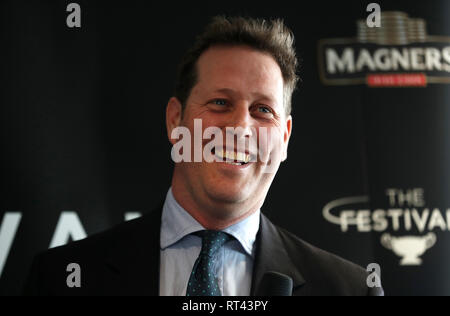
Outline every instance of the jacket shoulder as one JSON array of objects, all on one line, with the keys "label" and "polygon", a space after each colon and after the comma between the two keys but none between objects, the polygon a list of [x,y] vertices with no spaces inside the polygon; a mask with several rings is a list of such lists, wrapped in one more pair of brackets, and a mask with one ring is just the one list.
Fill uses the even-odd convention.
[{"label": "jacket shoulder", "polygon": [[118,251],[123,258],[133,258],[136,251],[134,247],[144,240],[154,239],[159,230],[158,211],[152,211],[142,217],[121,223],[102,232],[94,234],[84,239],[71,242],[65,245],[49,249],[41,252],[35,256],[23,290],[24,295],[63,295],[68,290],[66,280],[71,270],[68,270],[69,263],[79,265],[83,280],[90,280],[80,289],[70,289],[71,293],[83,295],[94,292],[104,283],[107,278],[115,273],[114,266],[107,265],[111,256],[117,256]]},{"label": "jacket shoulder", "polygon": [[124,242],[132,237],[138,231],[140,231],[146,219],[143,217],[142,217],[118,224],[113,227],[101,232],[93,234],[88,237],[81,240],[73,241],[67,244],[46,250],[37,255],[41,258],[50,257],[53,259],[56,257],[61,257],[76,256],[81,259],[85,257],[88,258],[100,258],[105,256],[110,248],[120,241]]},{"label": "jacket shoulder", "polygon": [[277,226],[278,231],[283,242],[291,259],[296,265],[304,277],[306,282],[304,289],[300,289],[304,294],[315,295],[349,295],[354,296],[377,295],[381,295],[380,289],[372,289],[367,287],[367,280],[368,274],[365,269],[358,265],[329,252],[321,249],[310,244],[284,229]]}]

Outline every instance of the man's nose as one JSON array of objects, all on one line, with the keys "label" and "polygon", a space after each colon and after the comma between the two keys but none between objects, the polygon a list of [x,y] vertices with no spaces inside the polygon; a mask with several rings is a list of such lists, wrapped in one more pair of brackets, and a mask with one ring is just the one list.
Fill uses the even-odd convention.
[{"label": "man's nose", "polygon": [[243,133],[238,137],[248,137],[252,136],[253,119],[250,112],[248,104],[245,102],[236,105],[234,109],[232,114],[232,118],[230,124],[233,124],[229,127],[233,127],[235,128],[240,127],[239,130]]}]

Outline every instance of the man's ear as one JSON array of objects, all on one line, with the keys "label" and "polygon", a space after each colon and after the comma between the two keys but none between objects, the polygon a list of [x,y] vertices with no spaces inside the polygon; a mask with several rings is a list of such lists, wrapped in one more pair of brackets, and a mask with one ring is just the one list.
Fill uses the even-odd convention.
[{"label": "man's ear", "polygon": [[176,139],[172,139],[171,137],[173,129],[179,126],[180,126],[181,121],[182,117],[182,106],[179,100],[175,97],[171,97],[168,102],[166,109],[166,125],[168,136],[169,141],[173,144],[177,143],[176,142]]},{"label": "man's ear", "polygon": [[288,145],[292,130],[292,116],[290,115],[286,118],[285,127],[283,138],[284,146],[282,156],[282,161],[285,161],[287,158],[287,153]]}]

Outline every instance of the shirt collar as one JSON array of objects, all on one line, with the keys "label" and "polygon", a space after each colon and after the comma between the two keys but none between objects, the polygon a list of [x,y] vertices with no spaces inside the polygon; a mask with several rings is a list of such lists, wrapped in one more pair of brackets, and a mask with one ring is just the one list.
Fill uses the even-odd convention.
[{"label": "shirt collar", "polygon": [[[163,207],[161,229],[160,248],[164,249],[172,245],[191,233],[206,229],[198,222],[176,201],[170,188],[168,191]],[[244,219],[224,229],[223,231],[233,236],[241,245],[245,252],[251,256],[254,256],[253,245],[256,239],[256,235],[259,229],[260,215],[260,209]]]}]

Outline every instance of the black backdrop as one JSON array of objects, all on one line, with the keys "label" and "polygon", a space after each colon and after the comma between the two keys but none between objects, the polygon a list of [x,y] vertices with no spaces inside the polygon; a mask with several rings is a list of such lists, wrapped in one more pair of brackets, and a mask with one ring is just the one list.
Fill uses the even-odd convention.
[{"label": "black backdrop", "polygon": [[[424,88],[369,88],[365,85],[329,86],[320,81],[318,69],[318,40],[326,38],[347,38],[356,36],[356,19],[366,19],[368,1],[277,1],[267,5],[260,2],[176,2],[168,6],[149,1],[129,1],[117,3],[96,1],[76,1],[81,7],[81,28],[70,29],[66,25],[66,5],[72,1],[14,1],[1,2],[1,73],[3,81],[1,98],[1,173],[0,228],[0,294],[19,294],[34,253],[49,247],[62,214],[75,214],[87,235],[104,230],[123,221],[127,212],[147,212],[162,201],[170,184],[172,165],[164,123],[165,105],[171,95],[177,63],[185,50],[212,16],[218,14],[240,14],[258,17],[282,17],[295,33],[297,50],[302,62],[300,73],[302,81],[293,99],[293,128],[288,159],[281,167],[262,210],[276,223],[315,245],[342,256],[365,267],[373,261],[381,266],[381,277],[387,295],[450,294],[449,218],[445,218],[447,227],[427,227],[437,235],[437,242],[422,256],[423,264],[410,266],[399,265],[400,258],[380,243],[381,234],[387,232],[393,236],[410,235],[425,236],[430,230],[419,231],[396,229],[391,225],[382,231],[361,232],[353,225],[346,231],[324,219],[323,209],[328,203],[346,197],[367,196],[370,202],[351,209],[386,209],[390,207],[385,194],[387,188],[409,189],[422,188],[426,207],[440,209],[444,217],[450,202],[447,192],[450,178],[449,162],[450,84],[431,84]],[[428,34],[450,36],[450,3],[445,0],[427,1],[378,1],[382,10],[398,10],[426,20]],[[16,225],[6,220],[18,215]]]}]

